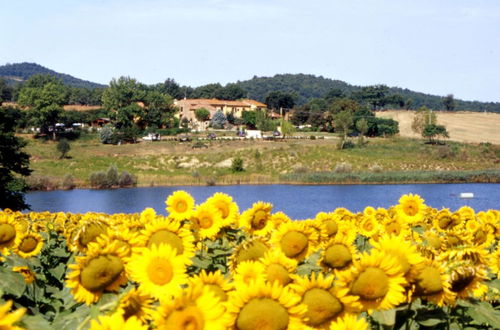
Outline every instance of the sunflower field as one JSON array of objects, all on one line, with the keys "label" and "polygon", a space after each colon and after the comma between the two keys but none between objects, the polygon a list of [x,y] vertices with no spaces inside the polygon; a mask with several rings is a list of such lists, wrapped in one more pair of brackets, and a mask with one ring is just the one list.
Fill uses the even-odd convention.
[{"label": "sunflower field", "polygon": [[242,212],[230,196],[218,192],[199,205],[186,191],[176,191],[166,199],[167,216],[157,214],[149,207],[139,214],[65,213],[34,212],[23,213],[4,210],[0,212],[0,329],[276,329],[500,329],[500,323],[500,249],[498,245],[500,234],[500,210],[477,211],[467,206],[454,211],[428,207],[419,195],[403,195],[397,204],[387,209],[367,206],[363,212],[354,213],[344,208],[318,213],[314,219],[293,220],[281,212],[274,212],[271,203],[259,202]]}]

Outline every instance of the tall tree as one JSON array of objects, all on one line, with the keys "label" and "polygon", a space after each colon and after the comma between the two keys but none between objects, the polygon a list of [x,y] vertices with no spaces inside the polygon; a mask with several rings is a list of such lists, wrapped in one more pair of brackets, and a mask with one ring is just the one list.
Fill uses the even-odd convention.
[{"label": "tall tree", "polygon": [[24,200],[24,193],[27,187],[22,176],[27,176],[32,172],[29,168],[29,155],[21,150],[27,143],[14,135],[16,122],[20,115],[19,111],[11,108],[0,107],[0,209],[9,208],[13,210],[21,210],[29,207]]},{"label": "tall tree", "polygon": [[448,94],[443,100],[443,104],[446,110],[448,111],[452,111],[454,110],[456,105],[455,101],[454,96],[453,94]]},{"label": "tall tree", "polygon": [[291,93],[279,91],[275,91],[268,94],[265,99],[265,102],[268,108],[275,110],[275,112],[279,113],[281,108],[284,114],[285,113],[294,107],[295,103],[296,96]]},{"label": "tall tree", "polygon": [[436,114],[425,106],[424,106],[422,107],[421,107],[415,112],[411,127],[414,132],[421,135],[426,125],[435,125],[437,122]]},{"label": "tall tree", "polygon": [[146,93],[143,89],[141,84],[135,79],[128,77],[120,77],[118,80],[114,79],[111,81],[109,86],[104,92],[102,98],[103,105],[110,113],[112,118],[115,122],[117,128],[129,128],[135,126],[137,122],[143,120],[145,113],[144,109],[137,103],[144,101]]},{"label": "tall tree", "polygon": [[63,112],[63,106],[67,101],[66,89],[58,79],[51,76],[36,75],[29,78],[20,91],[18,98],[19,105],[29,108],[29,116],[34,124],[40,126],[41,132],[47,134],[52,126],[52,136],[55,141],[56,134],[55,126]]},{"label": "tall tree", "polygon": [[343,149],[345,142],[346,142],[350,127],[353,125],[353,114],[350,110],[345,110],[338,113],[334,116],[334,121],[336,125],[336,126],[342,133],[341,141],[340,145],[340,149]]},{"label": "tall tree", "polygon": [[8,85],[7,84],[4,79],[0,78],[0,106],[1,106],[3,102],[11,100],[13,95],[13,89]]}]

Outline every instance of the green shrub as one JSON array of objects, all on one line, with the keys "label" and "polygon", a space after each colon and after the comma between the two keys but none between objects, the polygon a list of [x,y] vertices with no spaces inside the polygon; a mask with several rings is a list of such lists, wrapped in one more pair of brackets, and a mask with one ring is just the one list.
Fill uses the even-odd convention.
[{"label": "green shrub", "polygon": [[231,168],[231,170],[233,173],[238,172],[242,172],[244,171],[243,160],[242,158],[238,157],[234,158],[233,157]]},{"label": "green shrub", "polygon": [[56,147],[57,149],[60,153],[61,154],[59,158],[62,159],[67,157],[67,154],[71,148],[71,147],[67,139],[63,138],[59,140]]},{"label": "green shrub", "polygon": [[136,186],[137,184],[137,178],[133,175],[126,171],[122,171],[118,179],[118,185],[121,187],[125,187]]},{"label": "green shrub", "polygon": [[94,188],[102,189],[109,188],[108,183],[107,176],[106,172],[102,171],[97,171],[99,172],[94,172],[90,174],[89,178],[90,186]]},{"label": "green shrub", "polygon": [[69,174],[68,174],[64,176],[62,184],[62,188],[66,190],[70,190],[75,188],[76,186],[73,175]]}]

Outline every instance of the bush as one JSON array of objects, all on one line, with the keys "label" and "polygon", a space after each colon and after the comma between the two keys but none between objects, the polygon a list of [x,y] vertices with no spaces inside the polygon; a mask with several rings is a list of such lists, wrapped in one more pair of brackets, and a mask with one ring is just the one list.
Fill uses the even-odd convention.
[{"label": "bush", "polygon": [[107,179],[107,175],[106,172],[102,171],[97,171],[99,172],[94,172],[90,174],[89,179],[91,187],[100,189],[109,188]]},{"label": "bush", "polygon": [[211,126],[216,129],[223,129],[227,122],[226,116],[224,115],[222,111],[220,111],[220,110],[216,112],[211,120]]},{"label": "bush", "polygon": [[120,175],[118,179],[118,185],[121,187],[125,187],[136,186],[137,182],[137,178],[133,175],[127,172],[128,171],[123,171]]},{"label": "bush", "polygon": [[114,144],[115,142],[114,132],[112,127],[108,126],[106,126],[101,129],[100,134],[99,133],[101,143],[106,144]]},{"label": "bush", "polygon": [[112,187],[118,185],[119,178],[118,177],[118,171],[116,167],[114,166],[110,166],[107,171],[106,174],[107,185],[108,187]]},{"label": "bush", "polygon": [[243,159],[239,157],[237,157],[232,160],[231,171],[234,173],[239,172],[243,172],[244,170],[243,163]]},{"label": "bush", "polygon": [[333,171],[336,173],[351,173],[352,171],[352,166],[350,163],[346,162],[337,163]]},{"label": "bush", "polygon": [[26,185],[28,186],[28,190],[36,191],[40,191],[53,190],[58,189],[59,185],[59,183],[53,179],[49,177],[45,176],[30,176],[26,178]]},{"label": "bush", "polygon": [[69,143],[67,139],[63,138],[59,140],[56,147],[57,149],[61,154],[59,158],[62,159],[67,157],[67,154],[71,148]]},{"label": "bush", "polygon": [[73,175],[69,174],[68,174],[64,176],[62,184],[62,188],[66,190],[71,190],[75,188],[76,186]]}]

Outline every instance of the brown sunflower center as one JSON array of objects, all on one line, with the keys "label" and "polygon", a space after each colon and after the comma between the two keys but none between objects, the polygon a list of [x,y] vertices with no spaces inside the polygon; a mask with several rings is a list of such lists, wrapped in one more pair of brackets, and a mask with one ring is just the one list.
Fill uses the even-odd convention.
[{"label": "brown sunflower center", "polygon": [[205,323],[203,313],[197,306],[193,305],[189,305],[181,309],[177,309],[170,313],[165,321],[163,329],[182,330],[201,330],[205,328]]},{"label": "brown sunflower center", "polygon": [[252,229],[256,230],[260,230],[264,228],[266,225],[268,218],[268,213],[262,210],[259,210],[255,212],[251,221],[251,225]]},{"label": "brown sunflower center", "polygon": [[266,272],[267,280],[271,283],[275,282],[273,281],[278,281],[280,284],[284,286],[290,283],[291,281],[290,275],[286,268],[282,265],[278,264],[271,264],[267,267]]},{"label": "brown sunflower center", "polygon": [[81,272],[80,279],[82,286],[86,289],[92,292],[101,291],[114,282],[120,275],[124,269],[123,261],[119,257],[112,255],[102,255],[90,260]]},{"label": "brown sunflower center", "polygon": [[16,231],[14,226],[10,224],[4,223],[0,225],[0,244],[5,244],[10,242],[15,239],[16,235]]},{"label": "brown sunflower center", "polygon": [[473,271],[469,271],[465,270],[462,274],[455,273],[457,274],[455,278],[452,275],[451,291],[456,292],[460,292],[467,288],[474,280],[475,276]]},{"label": "brown sunflower center", "polygon": [[19,250],[25,253],[29,253],[33,251],[37,247],[38,241],[38,240],[33,237],[29,236],[25,238],[24,238],[19,245]]},{"label": "brown sunflower center", "polygon": [[218,202],[216,205],[217,209],[220,211],[221,215],[222,218],[224,219],[228,217],[230,212],[229,211],[229,206],[224,202]]},{"label": "brown sunflower center", "polygon": [[403,206],[403,210],[405,214],[409,216],[413,216],[417,214],[418,212],[418,204],[414,201],[407,201]]},{"label": "brown sunflower center", "polygon": [[160,258],[156,258],[151,260],[147,266],[147,270],[146,270],[148,277],[154,284],[159,285],[164,285],[170,282],[173,277],[173,269],[171,264],[166,260]]},{"label": "brown sunflower center", "polygon": [[126,320],[132,316],[137,316],[141,311],[142,304],[140,298],[135,295],[129,295],[127,299],[125,306],[123,308],[124,312],[122,317]]},{"label": "brown sunflower center", "polygon": [[453,219],[448,216],[443,216],[439,219],[438,224],[441,229],[446,229],[450,227],[453,223]]},{"label": "brown sunflower center", "polygon": [[473,239],[474,243],[479,245],[485,243],[487,239],[487,235],[481,228],[474,233],[474,235]]},{"label": "brown sunflower center", "polygon": [[209,215],[205,215],[199,218],[199,226],[204,229],[210,228],[211,227],[213,223],[213,219]]},{"label": "brown sunflower center", "polygon": [[401,231],[401,226],[398,221],[392,221],[388,223],[387,223],[385,227],[386,231],[388,234],[392,234],[399,235]]},{"label": "brown sunflower center", "polygon": [[355,295],[357,295],[366,300],[374,300],[385,297],[385,296],[389,290],[389,278],[381,269],[373,267],[368,267],[355,279],[351,285],[351,292]]},{"label": "brown sunflower center", "polygon": [[330,236],[334,236],[337,232],[338,231],[338,227],[337,223],[333,220],[332,219],[328,219],[323,222],[325,226],[327,234],[330,238]]},{"label": "brown sunflower center", "polygon": [[292,258],[299,256],[303,252],[307,249],[308,245],[308,239],[306,235],[302,233],[295,231],[290,231],[283,236],[280,242],[281,249],[287,257]]},{"label": "brown sunflower center", "polygon": [[289,316],[287,310],[280,304],[276,301],[268,298],[254,298],[247,303],[239,312],[236,322],[237,329],[244,330],[252,330],[259,329],[272,330],[287,329],[289,321]]},{"label": "brown sunflower center", "polygon": [[459,245],[461,243],[461,239],[458,237],[452,234],[448,234],[447,239],[447,244],[449,247],[453,247]]},{"label": "brown sunflower center", "polygon": [[417,278],[416,289],[417,294],[424,295],[431,295],[439,293],[443,290],[440,271],[432,266],[427,266],[418,274]]},{"label": "brown sunflower center", "polygon": [[315,326],[319,326],[326,322],[331,320],[342,311],[343,307],[339,300],[329,292],[326,290],[318,288],[313,288],[305,293],[302,301],[307,307],[307,312],[305,316],[309,318],[308,325]]},{"label": "brown sunflower center", "polygon": [[182,200],[178,201],[177,202],[175,205],[175,211],[179,213],[183,213],[187,211],[188,206],[186,202]]},{"label": "brown sunflower center", "polygon": [[78,239],[79,243],[83,246],[85,247],[91,242],[95,241],[95,240],[99,235],[107,233],[106,232],[106,227],[103,225],[99,223],[90,223],[83,228],[81,234]]},{"label": "brown sunflower center", "polygon": [[372,219],[368,219],[365,221],[364,222],[362,226],[364,230],[369,232],[373,230],[375,226],[373,221]]},{"label": "brown sunflower center", "polygon": [[260,241],[253,241],[246,246],[240,250],[239,250],[236,258],[236,262],[239,263],[245,261],[257,260],[262,257],[263,257],[266,252],[267,252],[268,248],[265,244]]},{"label": "brown sunflower center", "polygon": [[175,249],[177,254],[178,255],[182,254],[184,250],[183,243],[182,239],[176,234],[170,231],[166,230],[160,230],[152,234],[147,243],[147,247],[150,248],[154,244],[159,245],[163,243],[168,245]]},{"label": "brown sunflower center", "polygon": [[344,268],[349,265],[352,261],[352,255],[349,249],[345,246],[341,244],[334,244],[326,249],[324,256],[324,263],[328,266],[332,268],[340,269]]},{"label": "brown sunflower center", "polygon": [[219,301],[227,301],[228,297],[226,293],[219,285],[213,284],[206,284],[203,286],[208,287],[208,288],[213,294],[221,300]]}]

